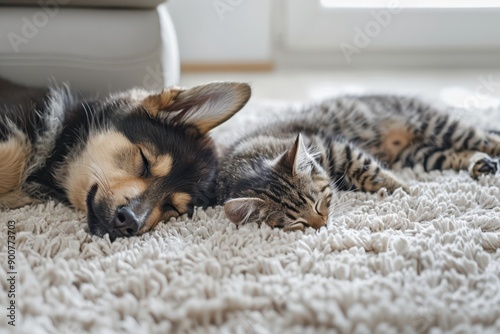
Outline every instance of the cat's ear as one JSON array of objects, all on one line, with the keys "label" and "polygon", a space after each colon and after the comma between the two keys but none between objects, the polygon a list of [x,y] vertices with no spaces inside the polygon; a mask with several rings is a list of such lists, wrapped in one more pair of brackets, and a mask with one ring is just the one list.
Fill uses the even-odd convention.
[{"label": "cat's ear", "polygon": [[142,101],[142,105],[149,115],[172,124],[187,124],[195,126],[202,135],[229,119],[245,105],[249,99],[251,94],[251,89],[249,85],[245,83],[227,82],[216,82],[194,87],[190,89],[173,88],[164,90],[162,93],[148,96]]},{"label": "cat's ear", "polygon": [[232,222],[238,225],[246,222],[250,216],[254,211],[258,210],[260,206],[264,203],[264,200],[257,198],[239,198],[228,200],[224,205],[224,211],[227,218]]},{"label": "cat's ear", "polygon": [[292,147],[285,153],[278,160],[277,164],[292,172],[294,176],[301,172],[308,171],[312,167],[311,162],[311,158],[303,141],[302,135],[299,133]]}]

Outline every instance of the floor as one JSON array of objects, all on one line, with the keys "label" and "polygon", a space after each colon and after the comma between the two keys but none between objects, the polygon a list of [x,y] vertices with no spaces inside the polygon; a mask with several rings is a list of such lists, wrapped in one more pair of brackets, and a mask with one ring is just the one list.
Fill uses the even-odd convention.
[{"label": "floor", "polygon": [[478,70],[468,69],[466,70],[416,70],[382,71],[286,70],[277,70],[273,72],[257,73],[186,73],[181,76],[181,85],[188,87],[206,82],[225,80],[248,82],[252,84],[254,99],[283,100],[296,102],[322,98],[343,93],[394,93],[420,95],[429,99],[437,99],[456,107],[460,107],[485,109],[500,105],[500,69],[491,70],[483,69]]}]

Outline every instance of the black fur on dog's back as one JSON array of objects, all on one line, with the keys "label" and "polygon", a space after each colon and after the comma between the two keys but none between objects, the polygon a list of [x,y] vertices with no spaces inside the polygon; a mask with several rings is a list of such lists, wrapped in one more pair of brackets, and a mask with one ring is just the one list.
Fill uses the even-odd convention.
[{"label": "black fur on dog's back", "polygon": [[[0,78],[0,115],[1,119],[0,124],[0,141],[6,140],[10,132],[6,124],[7,119],[15,123],[19,127],[24,129],[31,140],[34,140],[35,134],[38,130],[40,125],[40,112],[43,113],[45,101],[47,97],[48,89],[38,88],[31,88],[10,82],[4,79]],[[37,109],[39,113],[34,112]]]}]

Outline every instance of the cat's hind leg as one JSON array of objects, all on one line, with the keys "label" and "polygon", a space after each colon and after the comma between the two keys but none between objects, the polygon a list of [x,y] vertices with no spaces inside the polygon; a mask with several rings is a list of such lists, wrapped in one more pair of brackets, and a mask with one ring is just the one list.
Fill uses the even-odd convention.
[{"label": "cat's hind leg", "polygon": [[408,146],[404,147],[389,164],[392,167],[412,167],[419,164],[423,166],[426,171],[451,169],[456,171],[463,170],[468,170],[471,176],[475,179],[484,174],[496,174],[499,169],[498,156],[500,156],[500,137],[497,133],[484,131],[455,119],[448,114],[434,113],[426,114],[420,121],[412,123],[415,130],[415,136]]},{"label": "cat's hind leg", "polygon": [[426,171],[451,169],[456,171],[467,170],[472,178],[476,179],[482,175],[495,174],[499,172],[500,166],[500,159],[491,157],[487,153],[477,150],[469,150],[457,151],[454,149],[446,149],[423,143],[415,144],[409,147],[402,152],[392,167],[396,168],[407,167],[413,167],[416,165],[422,165]]},{"label": "cat's hind leg", "polygon": [[381,163],[368,153],[351,143],[346,141],[339,140],[329,143],[328,149],[329,171],[332,178],[340,189],[356,189],[367,192],[376,192],[384,187],[390,192],[394,192],[397,188],[401,188],[408,193],[408,187],[401,181],[390,171],[384,168]]},{"label": "cat's hind leg", "polygon": [[472,178],[477,179],[480,175],[497,174],[500,169],[500,137],[499,133],[494,131],[488,132],[472,128],[468,128],[467,138],[470,140],[464,142],[462,146],[458,142],[458,149],[465,149],[467,150],[455,153],[462,156],[467,155],[467,166],[460,166],[467,169]]},{"label": "cat's hind leg", "polygon": [[476,151],[485,153],[493,157],[500,156],[500,136],[498,133],[485,131],[476,127],[470,126],[460,121],[455,119],[448,114],[437,114],[426,121],[422,121],[421,124],[415,126],[417,132],[416,139],[413,143],[418,142],[416,141],[444,149],[452,149],[457,152],[468,151]]},{"label": "cat's hind leg", "polygon": [[[379,124],[378,137],[373,140],[367,140],[360,142],[361,146],[383,162],[391,166],[401,160],[401,156],[408,155],[408,152],[418,155],[421,147],[425,153],[430,152],[445,151],[452,156],[459,158],[464,154],[455,155],[452,153],[470,152],[482,152],[491,157],[500,157],[500,134],[494,131],[488,132],[465,124],[452,118],[450,115],[437,113],[425,116],[423,120],[405,122],[404,120],[391,118]],[[454,167],[445,167],[439,169],[463,169],[462,165],[460,168]],[[423,165],[425,159],[421,161]]]},{"label": "cat's hind leg", "polygon": [[497,157],[500,156],[500,136],[492,132],[491,133],[483,131],[482,130],[470,127],[464,127],[456,132],[462,134],[455,135],[455,139],[450,147],[458,151],[476,151],[485,153],[493,157]]}]

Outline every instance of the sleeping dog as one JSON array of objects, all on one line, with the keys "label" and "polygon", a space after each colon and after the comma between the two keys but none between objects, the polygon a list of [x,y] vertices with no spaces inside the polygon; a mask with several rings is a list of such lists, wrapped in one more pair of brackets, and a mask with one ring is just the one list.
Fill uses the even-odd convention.
[{"label": "sleeping dog", "polygon": [[55,86],[44,89],[32,89],[0,79],[0,205],[2,209],[18,207],[50,199],[61,201],[87,214],[89,232],[102,237],[108,233],[111,240],[141,234],[152,229],[161,221],[187,213],[192,214],[194,206],[204,207],[215,204],[215,185],[217,158],[214,143],[207,133],[230,118],[245,105],[251,94],[250,86],[242,83],[212,83],[188,89],[172,88],[157,94],[138,89],[100,99],[89,100],[71,92],[67,86]]}]

